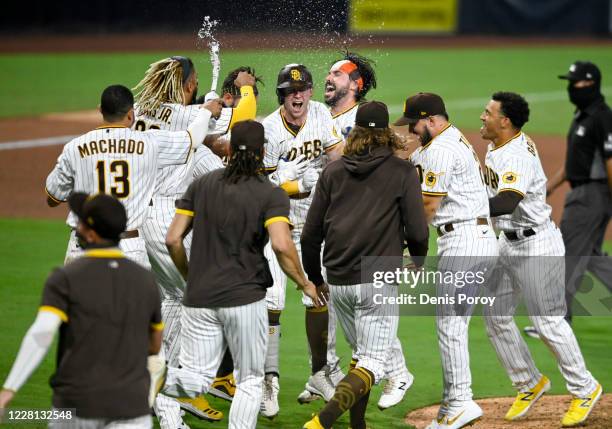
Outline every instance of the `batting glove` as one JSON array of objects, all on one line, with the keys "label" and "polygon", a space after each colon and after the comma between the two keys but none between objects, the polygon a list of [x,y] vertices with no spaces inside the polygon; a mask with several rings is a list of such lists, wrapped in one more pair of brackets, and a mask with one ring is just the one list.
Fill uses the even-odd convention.
[{"label": "batting glove", "polygon": [[314,188],[319,177],[320,171],[314,168],[308,168],[304,173],[302,177],[298,181],[298,187],[300,193],[309,192]]},{"label": "batting glove", "polygon": [[309,166],[309,162],[305,162],[306,157],[303,155],[299,155],[295,160],[291,161],[286,161],[282,159],[279,160],[276,171],[279,183],[280,184],[290,181],[296,180],[304,174],[307,170]]}]

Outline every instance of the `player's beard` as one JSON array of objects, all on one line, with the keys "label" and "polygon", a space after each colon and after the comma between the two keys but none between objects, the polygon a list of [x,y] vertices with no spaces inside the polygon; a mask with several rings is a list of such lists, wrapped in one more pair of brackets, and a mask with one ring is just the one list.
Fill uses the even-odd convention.
[{"label": "player's beard", "polygon": [[[347,86],[343,88],[339,88],[335,86],[334,87],[334,91],[332,96],[328,98],[327,96],[324,96],[325,103],[330,107],[334,107],[341,99],[347,95],[349,91],[349,87]],[[326,87],[327,85],[329,83],[326,83]]]},{"label": "player's beard", "polygon": [[427,145],[432,139],[432,137],[428,129],[425,127],[423,132],[422,135],[419,136],[419,139],[422,145],[423,146]]}]

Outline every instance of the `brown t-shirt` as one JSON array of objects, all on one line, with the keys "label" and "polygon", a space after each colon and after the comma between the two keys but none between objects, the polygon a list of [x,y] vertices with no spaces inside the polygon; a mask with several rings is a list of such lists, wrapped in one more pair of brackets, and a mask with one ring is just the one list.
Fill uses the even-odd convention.
[{"label": "brown t-shirt", "polygon": [[176,203],[177,213],[193,216],[193,235],[186,292],[183,304],[192,307],[224,307],[246,305],[264,298],[266,289],[272,285],[273,281],[263,249],[268,240],[267,225],[279,221],[289,223],[289,200],[285,191],[275,186],[266,178],[262,176],[245,178],[234,184],[223,179],[224,168],[207,174],[192,182],[185,194]]},{"label": "brown t-shirt", "polygon": [[150,378],[147,368],[147,360],[151,327],[157,330],[162,329],[160,296],[152,274],[134,262],[126,259],[118,249],[103,248],[88,250],[84,256],[61,268],[55,269],[46,281],[40,310],[50,311],[59,315],[63,321],[60,330],[56,370],[50,381],[53,392],[53,406],[57,408],[75,408],[77,417],[88,418],[135,418],[149,413],[148,396]]}]

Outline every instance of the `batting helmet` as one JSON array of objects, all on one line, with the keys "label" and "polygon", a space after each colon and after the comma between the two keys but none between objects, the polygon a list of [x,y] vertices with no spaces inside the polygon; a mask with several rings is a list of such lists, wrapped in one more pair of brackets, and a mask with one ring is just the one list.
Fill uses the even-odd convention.
[{"label": "batting helmet", "polygon": [[284,103],[284,98],[288,90],[299,90],[301,91],[312,88],[313,84],[312,75],[305,65],[298,64],[288,64],[281,69],[278,75],[276,92],[278,97],[279,103],[280,104]]}]

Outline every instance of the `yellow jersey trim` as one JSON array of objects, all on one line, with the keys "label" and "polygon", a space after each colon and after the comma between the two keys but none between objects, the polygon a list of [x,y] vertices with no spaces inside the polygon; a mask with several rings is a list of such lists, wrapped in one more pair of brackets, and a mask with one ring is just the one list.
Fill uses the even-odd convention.
[{"label": "yellow jersey trim", "polygon": [[343,142],[342,138],[341,140],[339,140],[335,143],[329,146],[328,146],[324,149],[326,152],[331,149],[335,147],[339,144]]},{"label": "yellow jersey trim", "polygon": [[307,120],[308,117],[307,114],[303,124],[300,127],[297,133],[292,130],[289,126],[282,112],[284,111],[280,110],[279,112],[281,117],[282,122],[286,130],[290,132],[294,137],[303,129]]},{"label": "yellow jersey trim", "polygon": [[447,192],[435,192],[425,191],[421,191],[422,194],[428,196],[446,196],[447,194]]},{"label": "yellow jersey trim", "polygon": [[292,224],[288,218],[284,216],[277,216],[268,219],[265,221],[264,226],[265,227],[267,228],[270,225],[277,222],[284,222],[290,225],[292,225]]},{"label": "yellow jersey trim", "polygon": [[94,128],[97,130],[101,129],[118,128],[129,128],[121,125],[105,125]]},{"label": "yellow jersey trim", "polygon": [[93,249],[85,251],[84,255],[85,257],[100,258],[124,258],[123,252],[117,249]]},{"label": "yellow jersey trim", "polygon": [[440,132],[437,136],[433,138],[425,145],[420,148],[420,152],[431,145],[438,136],[439,136],[445,131],[453,124],[449,123],[448,123],[446,127],[440,131]]},{"label": "yellow jersey trim", "polygon": [[163,322],[158,322],[160,323],[151,323],[151,329],[155,331],[161,331],[163,330],[165,326]]},{"label": "yellow jersey trim", "polygon": [[62,310],[58,308],[53,306],[44,305],[40,307],[39,306],[39,311],[48,312],[52,313],[56,315],[65,323],[67,323],[69,319],[66,313]]},{"label": "yellow jersey trim", "polygon": [[495,146],[495,147],[491,149],[491,152],[496,150],[504,146],[521,135],[523,131],[519,131],[519,132],[509,139],[498,146],[493,145]]},{"label": "yellow jersey trim", "polygon": [[498,194],[504,192],[513,192],[518,194],[524,198],[525,196],[525,194],[515,189],[511,188],[505,188],[498,191]]},{"label": "yellow jersey trim", "polygon": [[65,200],[61,200],[57,198],[50,194],[47,188],[45,186],[45,192],[49,198],[50,198],[55,202],[59,204],[60,203],[65,202]]},{"label": "yellow jersey trim", "polygon": [[354,105],[348,108],[341,112],[331,116],[333,117],[331,118],[335,119],[340,116],[344,114],[357,107],[358,107],[359,103],[355,103]]},{"label": "yellow jersey trim", "polygon": [[178,208],[174,211],[178,214],[184,215],[192,217],[194,216],[194,211],[183,209],[178,209]]}]

